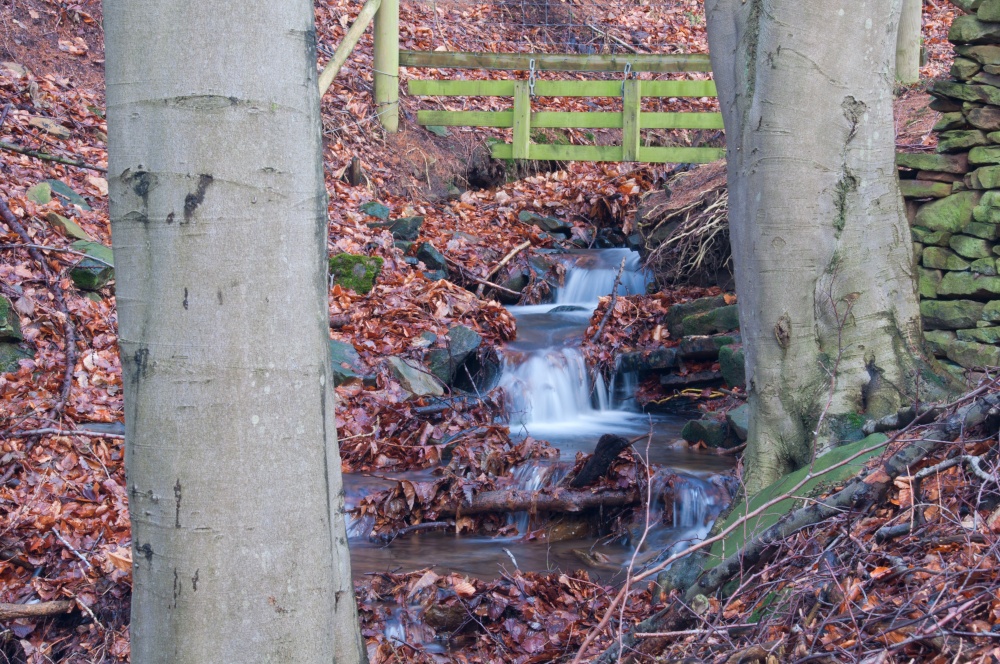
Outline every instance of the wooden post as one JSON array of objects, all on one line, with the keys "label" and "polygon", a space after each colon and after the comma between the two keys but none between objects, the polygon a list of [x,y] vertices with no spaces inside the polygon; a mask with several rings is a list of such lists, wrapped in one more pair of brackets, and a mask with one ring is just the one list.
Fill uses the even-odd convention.
[{"label": "wooden post", "polygon": [[528,81],[519,80],[514,83],[513,122],[513,159],[518,160],[529,160],[530,142],[530,109],[531,105],[529,85]]},{"label": "wooden post", "polygon": [[903,0],[897,35],[896,52],[896,79],[900,82],[906,84],[916,83],[919,79],[921,34],[922,34],[922,8],[923,0]]},{"label": "wooden post", "polygon": [[641,81],[637,79],[628,79],[623,82],[622,152],[622,161],[629,162],[637,162],[640,143]]},{"label": "wooden post", "polygon": [[360,11],[356,20],[351,26],[331,59],[322,72],[319,78],[319,88],[321,97],[327,91],[339,71],[354,48],[370,22],[381,5],[381,0],[368,0]]},{"label": "wooden post", "polygon": [[382,0],[381,6],[375,15],[374,28],[374,101],[380,121],[386,132],[393,133],[398,132],[399,62],[399,0]]}]

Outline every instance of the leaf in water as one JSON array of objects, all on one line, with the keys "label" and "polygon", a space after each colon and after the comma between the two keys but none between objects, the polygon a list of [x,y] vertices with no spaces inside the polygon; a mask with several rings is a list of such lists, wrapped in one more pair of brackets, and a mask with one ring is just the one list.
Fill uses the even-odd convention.
[{"label": "leaf in water", "polygon": [[26,197],[33,202],[43,205],[49,203],[52,198],[52,189],[48,182],[41,182],[28,189],[26,193]]},{"label": "leaf in water", "polygon": [[59,180],[52,179],[44,181],[50,186],[51,192],[65,200],[72,205],[76,205],[85,211],[90,211],[91,208],[85,199],[67,185]]}]

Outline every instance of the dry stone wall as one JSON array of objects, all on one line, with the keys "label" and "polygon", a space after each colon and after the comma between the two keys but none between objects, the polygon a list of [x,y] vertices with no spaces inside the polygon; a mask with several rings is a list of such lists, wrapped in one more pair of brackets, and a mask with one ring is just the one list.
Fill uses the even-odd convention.
[{"label": "dry stone wall", "polygon": [[948,37],[957,50],[950,80],[936,80],[928,90],[935,97],[930,107],[943,115],[934,127],[939,143],[935,153],[899,154],[900,184],[907,206],[918,269],[920,303],[928,348],[949,367],[956,370],[987,366],[1000,366],[1000,253],[1000,0],[956,2],[967,14],[955,18]]}]

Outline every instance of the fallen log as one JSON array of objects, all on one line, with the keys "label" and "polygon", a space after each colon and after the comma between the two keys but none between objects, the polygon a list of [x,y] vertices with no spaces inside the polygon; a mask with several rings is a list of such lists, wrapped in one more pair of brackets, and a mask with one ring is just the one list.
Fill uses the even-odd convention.
[{"label": "fallen log", "polygon": [[538,512],[543,511],[573,513],[600,507],[617,507],[638,504],[642,497],[642,493],[637,487],[624,490],[613,490],[596,492],[586,489],[572,489],[564,487],[554,487],[533,491],[516,489],[485,491],[474,495],[471,501],[463,499],[459,505],[434,511],[440,517],[449,517],[498,512],[504,513],[525,511]]},{"label": "fallen log", "polygon": [[599,440],[594,452],[579,473],[570,481],[569,486],[578,489],[592,484],[605,475],[616,458],[631,445],[632,441],[623,437],[611,434],[605,434]]},{"label": "fallen log", "polygon": [[75,602],[67,600],[51,601],[26,604],[0,603],[0,620],[7,620],[48,617],[68,613],[76,607]]}]

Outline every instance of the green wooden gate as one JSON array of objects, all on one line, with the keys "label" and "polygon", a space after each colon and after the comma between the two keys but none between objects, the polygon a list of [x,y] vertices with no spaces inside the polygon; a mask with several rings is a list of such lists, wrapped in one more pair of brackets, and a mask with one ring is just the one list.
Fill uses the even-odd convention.
[{"label": "green wooden gate", "polygon": [[[578,161],[707,163],[724,157],[724,149],[708,147],[678,147],[642,146],[640,134],[641,129],[723,129],[721,114],[708,112],[642,112],[642,97],[672,98],[717,96],[714,81],[694,80],[645,81],[630,77],[633,72],[710,72],[708,55],[648,55],[504,54],[413,51],[399,51],[399,65],[411,67],[522,70],[531,72],[528,80],[409,80],[408,93],[417,96],[496,96],[513,98],[511,111],[418,111],[418,123],[425,126],[453,126],[513,128],[512,142],[494,144],[490,150],[495,158],[525,160],[573,160]],[[539,128],[622,129],[622,144],[605,146],[540,144],[531,142],[531,130]],[[622,112],[533,112],[530,105],[533,97],[622,97]],[[582,72],[623,72],[623,81],[535,80],[534,73],[541,71]]]}]

